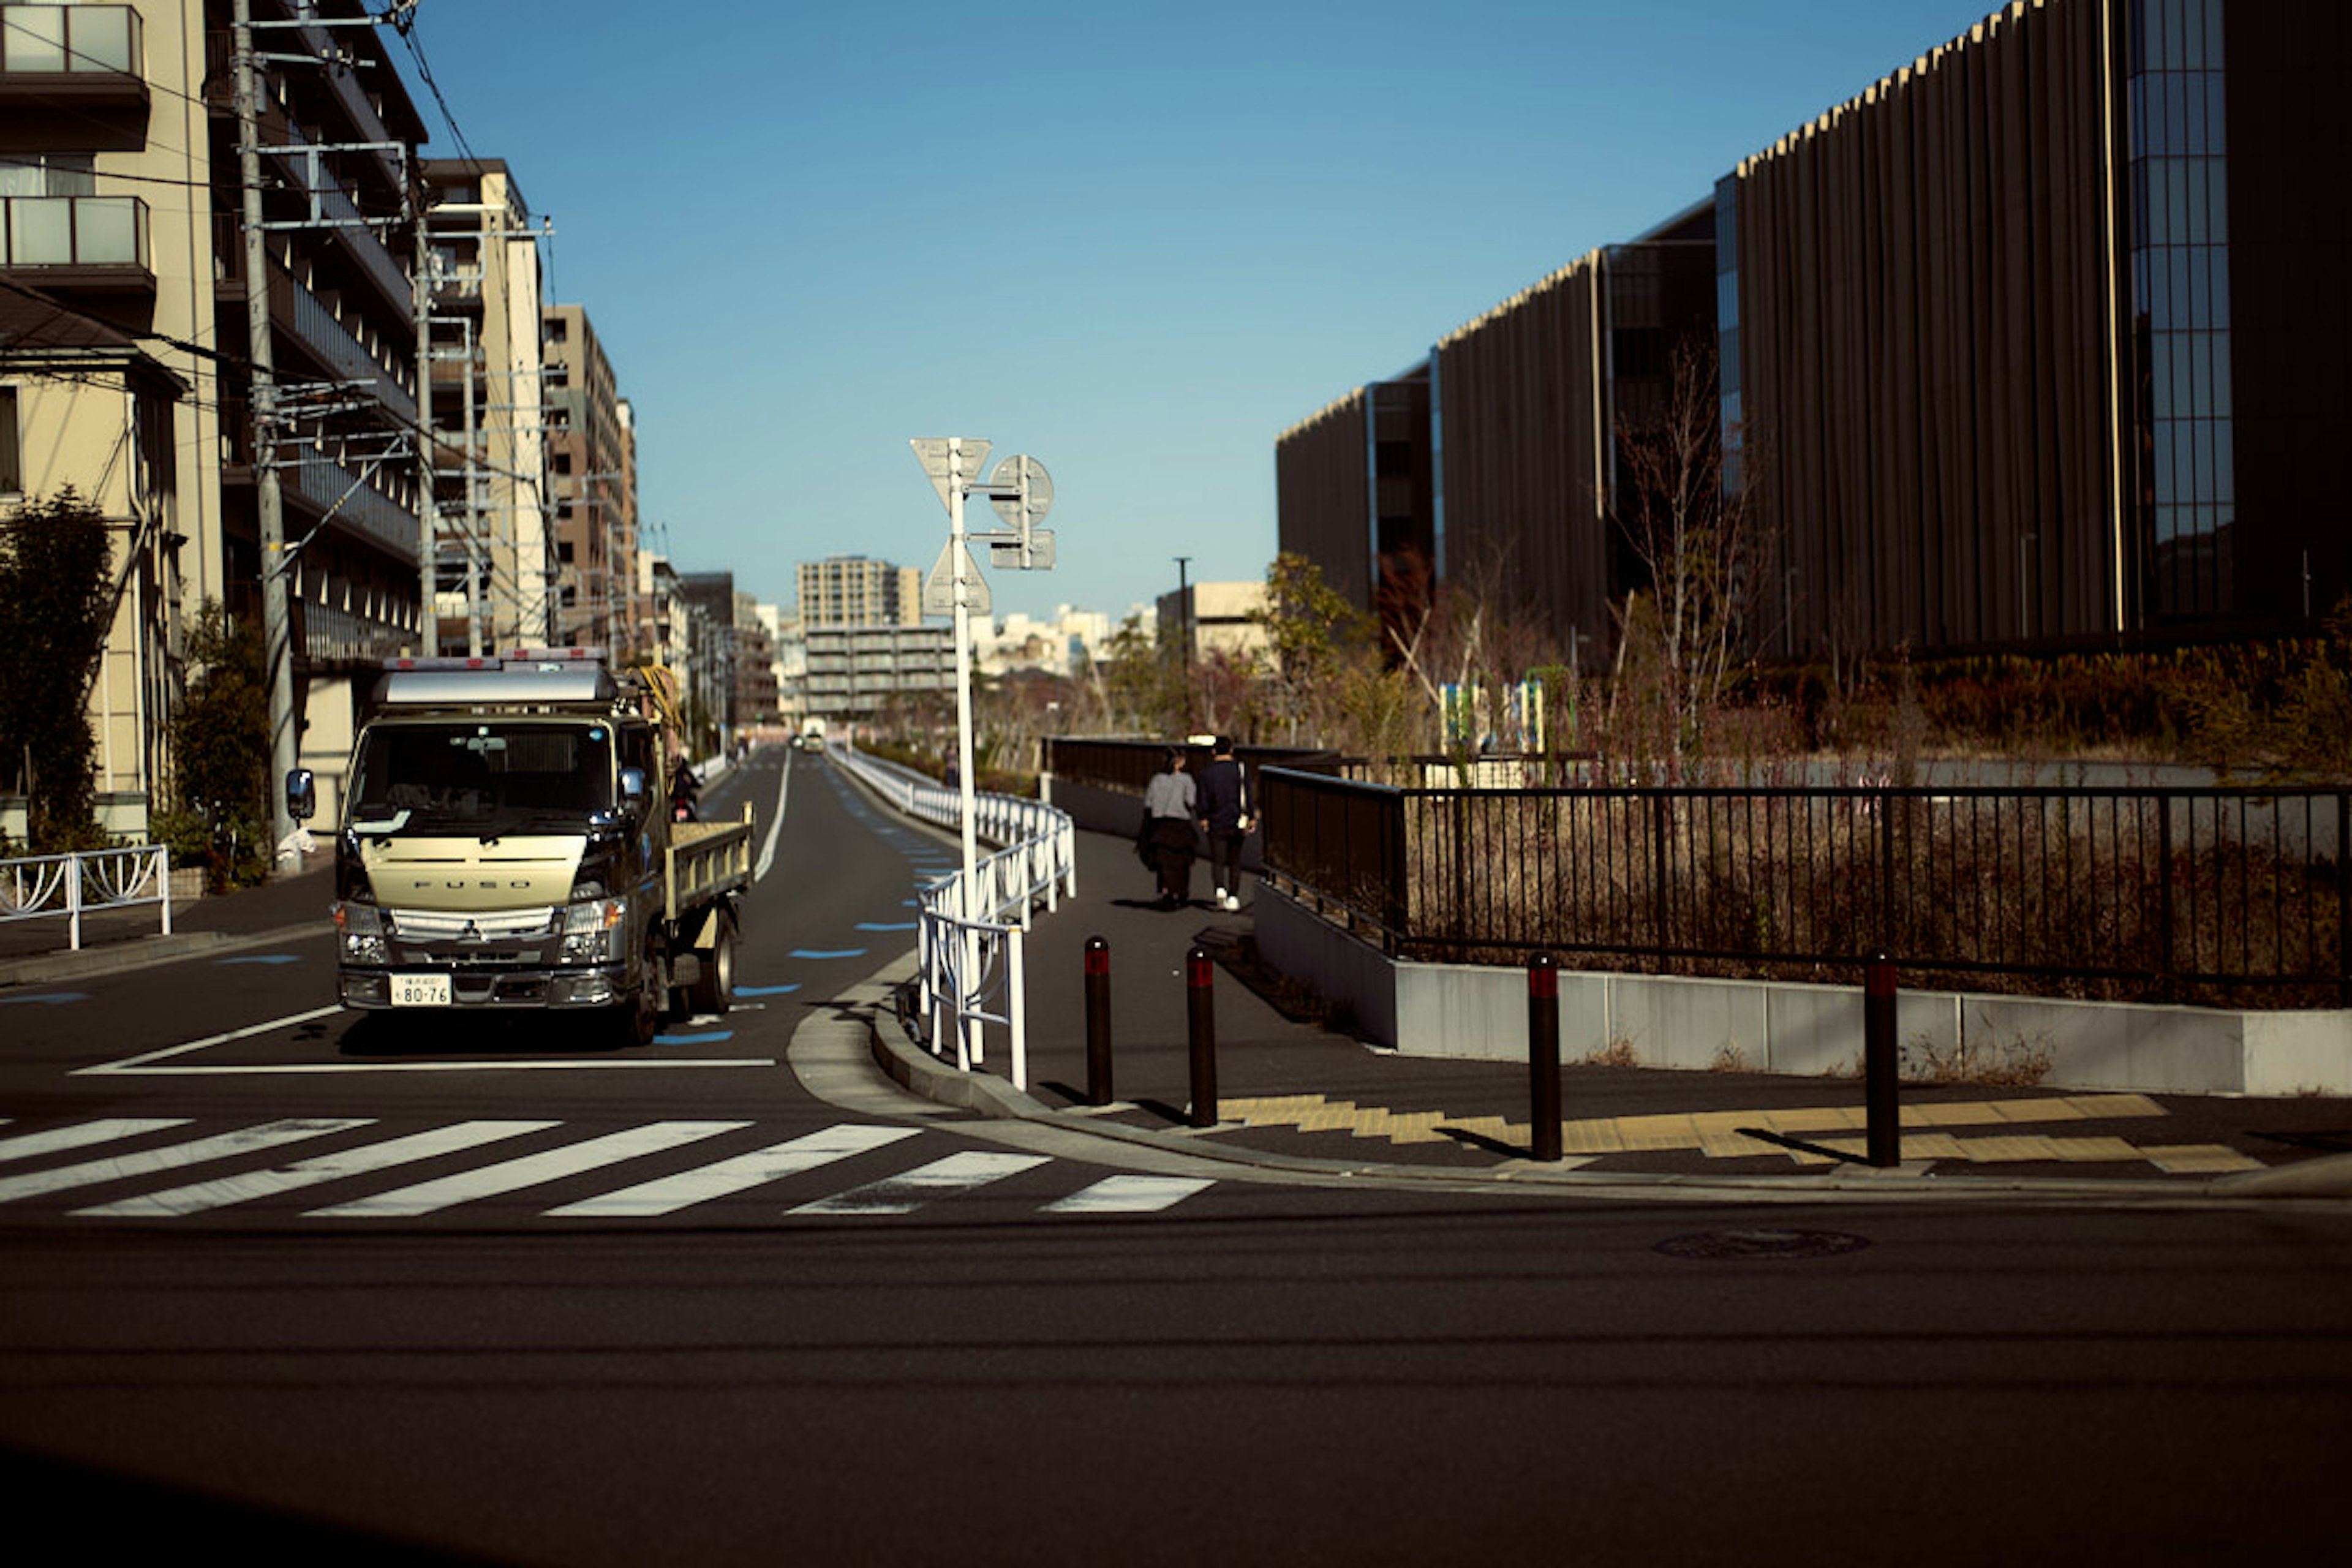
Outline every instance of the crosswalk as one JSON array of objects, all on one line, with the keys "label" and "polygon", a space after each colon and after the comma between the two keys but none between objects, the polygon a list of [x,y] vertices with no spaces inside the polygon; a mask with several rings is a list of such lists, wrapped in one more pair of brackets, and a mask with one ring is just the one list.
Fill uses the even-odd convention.
[{"label": "crosswalk", "polygon": [[357,1117],[290,1119],[213,1129],[187,1118],[104,1118],[13,1132],[0,1118],[0,1205],[91,1218],[180,1220],[232,1209],[345,1222],[417,1219],[488,1204],[506,1220],[517,1204],[543,1219],[651,1220],[729,1198],[755,1202],[772,1217],[889,1218],[939,1211],[987,1188],[1029,1176],[1014,1204],[1055,1215],[1150,1215],[1175,1207],[1213,1184],[1208,1179],[1123,1173],[1087,1180],[1085,1168],[1044,1155],[962,1147],[939,1154],[949,1135],[914,1126],[845,1121],[772,1142],[750,1121],[664,1121],[594,1130],[546,1120],[480,1120],[403,1131]]}]

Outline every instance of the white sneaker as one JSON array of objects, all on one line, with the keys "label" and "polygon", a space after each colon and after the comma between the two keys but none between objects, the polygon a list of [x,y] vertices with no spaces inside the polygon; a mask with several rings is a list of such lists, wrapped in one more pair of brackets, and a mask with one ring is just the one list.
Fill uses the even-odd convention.
[{"label": "white sneaker", "polygon": [[1217,905],[1222,908],[1231,907],[1228,901],[1228,896],[1227,889],[1222,887],[1214,889],[1214,900]]},{"label": "white sneaker", "polygon": [[1237,911],[1241,907],[1241,901],[1237,897],[1229,895],[1222,895],[1220,901],[1223,909],[1228,911]]}]

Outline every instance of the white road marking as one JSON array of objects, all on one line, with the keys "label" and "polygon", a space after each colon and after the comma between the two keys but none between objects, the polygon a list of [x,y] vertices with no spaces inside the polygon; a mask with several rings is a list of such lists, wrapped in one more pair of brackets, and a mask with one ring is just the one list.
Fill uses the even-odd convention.
[{"label": "white road marking", "polygon": [[892,1178],[862,1186],[789,1210],[793,1215],[898,1215],[909,1213],[932,1197],[947,1192],[973,1188],[1008,1177],[1049,1162],[1045,1156],[974,1151],[954,1154]]},{"label": "white road marking", "polygon": [[0,1202],[86,1185],[97,1184],[265,1150],[288,1143],[370,1125],[369,1119],[330,1119],[278,1121],[185,1143],[0,1180]]},{"label": "white road marking", "polygon": [[68,1076],[102,1075],[140,1072],[145,1064],[327,1017],[342,1011],[339,1005],[321,1007],[207,1037],[198,1040],[150,1052],[114,1063],[102,1064],[77,1069]]},{"label": "white road marking", "polygon": [[330,1005],[252,1025],[116,1061],[73,1069],[68,1076],[266,1076],[402,1073],[771,1068],[778,1065],[773,1058],[528,1058],[509,1060],[324,1061],[240,1065],[162,1066],[152,1065],[242,1039],[309,1023],[345,1012],[340,1005]]},{"label": "white road marking", "polygon": [[638,1217],[665,1215],[687,1206],[798,1174],[831,1163],[886,1146],[922,1131],[919,1128],[844,1124],[704,1167],[625,1188],[547,1211],[551,1217]]},{"label": "white road marking", "polygon": [[560,1125],[544,1120],[467,1122],[310,1159],[275,1169],[226,1177],[73,1211],[79,1215],[165,1217],[183,1215],[276,1194],[344,1177],[363,1174]]},{"label": "white road marking", "polygon": [[1114,1213],[1150,1213],[1171,1207],[1213,1184],[1210,1179],[1123,1173],[1107,1178],[1045,1207],[1047,1213],[1109,1214]]},{"label": "white road marking", "polygon": [[781,827],[785,816],[790,778],[792,774],[793,752],[787,750],[781,773],[778,795],[770,827],[753,871],[753,881],[762,880],[772,865]]},{"label": "white road marking", "polygon": [[587,1140],[583,1142],[310,1212],[311,1217],[413,1217],[457,1205],[539,1184],[752,1125],[744,1121],[657,1122]]},{"label": "white road marking", "polygon": [[190,1118],[165,1119],[107,1119],[36,1133],[24,1134],[0,1142],[0,1161],[31,1157],[138,1135],[142,1133],[186,1125]]}]

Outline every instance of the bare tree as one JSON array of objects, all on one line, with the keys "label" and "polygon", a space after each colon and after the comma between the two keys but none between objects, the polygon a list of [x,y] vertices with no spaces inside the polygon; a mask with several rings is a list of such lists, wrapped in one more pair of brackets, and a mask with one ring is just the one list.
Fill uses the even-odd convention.
[{"label": "bare tree", "polygon": [[1654,641],[1653,668],[1673,725],[1671,757],[1677,766],[1704,714],[1722,702],[1756,634],[1754,595],[1771,572],[1771,542],[1753,505],[1752,461],[1729,477],[1727,472],[1714,341],[1700,334],[1684,340],[1672,351],[1668,382],[1654,412],[1617,420],[1618,483],[1610,511],[1647,578],[1648,613],[1620,612],[1623,636]]},{"label": "bare tree", "polygon": [[1558,663],[1557,651],[1512,591],[1508,545],[1499,542],[1478,553],[1454,580],[1432,586],[1416,554],[1403,563],[1393,584],[1393,609],[1381,617],[1388,642],[1438,717],[1437,733],[1444,734],[1444,689],[1448,686],[1482,692],[1490,705],[1496,704],[1503,688],[1525,678],[1530,671]]}]

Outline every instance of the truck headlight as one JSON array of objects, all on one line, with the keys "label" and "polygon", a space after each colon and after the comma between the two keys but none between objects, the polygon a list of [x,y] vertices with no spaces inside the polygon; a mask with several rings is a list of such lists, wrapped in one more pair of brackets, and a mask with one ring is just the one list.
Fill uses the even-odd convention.
[{"label": "truck headlight", "polygon": [[372,905],[344,900],[332,903],[331,914],[338,931],[342,959],[348,963],[380,964],[387,962],[386,924],[382,910]]},{"label": "truck headlight", "polygon": [[592,899],[566,905],[562,915],[562,961],[567,963],[593,963],[616,960],[623,956],[624,925],[628,909],[625,900],[614,899]]}]

